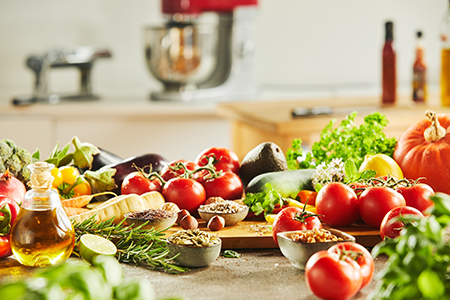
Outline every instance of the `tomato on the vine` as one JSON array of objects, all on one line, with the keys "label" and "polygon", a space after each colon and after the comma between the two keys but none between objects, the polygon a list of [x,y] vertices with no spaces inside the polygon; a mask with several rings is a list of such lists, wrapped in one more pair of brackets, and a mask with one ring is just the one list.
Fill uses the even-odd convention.
[{"label": "tomato on the vine", "polygon": [[278,246],[277,233],[289,231],[304,230],[321,229],[322,225],[320,219],[315,215],[303,209],[296,207],[286,207],[279,212],[275,218],[272,228],[273,238]]},{"label": "tomato on the vine", "polygon": [[429,197],[435,194],[433,189],[427,184],[420,183],[409,187],[399,187],[395,190],[404,196],[406,202],[406,206],[414,207],[420,211],[425,215],[429,214],[429,210],[434,206],[434,202]]},{"label": "tomato on the vine", "polygon": [[321,299],[340,300],[350,299],[357,294],[361,287],[363,282],[363,277],[361,273],[361,269],[357,262],[347,256],[340,257],[337,253],[329,251],[323,250],[312,255],[305,266],[305,274],[306,284],[315,295]]},{"label": "tomato on the vine", "polygon": [[167,181],[173,178],[179,177],[185,174],[185,170],[182,165],[183,164],[186,168],[187,170],[192,171],[199,167],[196,163],[182,159],[174,161],[171,162],[162,169],[160,173],[163,180]]},{"label": "tomato on the vine", "polygon": [[151,191],[155,191],[162,192],[162,185],[161,181],[157,178],[153,179],[148,178],[146,175],[139,171],[137,171],[129,174],[125,177],[122,183],[121,188],[121,194],[134,194],[141,195]]},{"label": "tomato on the vine", "polygon": [[349,184],[349,187],[353,189],[358,198],[359,198],[363,191],[368,188],[368,185],[363,183],[358,182],[354,182]]},{"label": "tomato on the vine", "polygon": [[376,228],[380,228],[381,223],[385,215],[393,208],[399,206],[405,206],[406,203],[404,198],[401,194],[390,188],[383,186],[374,186],[367,189],[360,195],[359,202],[359,209],[362,220],[368,225]]},{"label": "tomato on the vine", "polygon": [[243,185],[241,180],[237,174],[230,172],[221,172],[217,174],[217,177],[215,177],[211,174],[203,176],[197,179],[203,186],[205,190],[207,199],[211,197],[221,197],[226,200],[234,200],[242,198],[243,192]]},{"label": "tomato on the vine", "polygon": [[192,214],[196,214],[199,206],[205,203],[206,199],[206,195],[205,190],[202,185],[198,182],[192,179],[184,178],[173,178],[166,182],[162,190],[162,193],[166,201],[175,203],[180,209],[184,209],[188,210]]},{"label": "tomato on the vine", "polygon": [[322,187],[317,195],[316,202],[317,213],[324,222],[332,226],[346,226],[355,222],[359,218],[358,205],[358,199],[354,191],[348,186],[340,182],[331,182]]},{"label": "tomato on the vine", "polygon": [[208,164],[210,158],[213,158],[213,164],[217,171],[232,172],[239,175],[240,164],[239,159],[236,153],[231,150],[226,148],[221,148],[213,147],[203,150],[197,157],[195,161],[199,166],[204,166]]},{"label": "tomato on the vine", "polygon": [[361,269],[361,274],[363,278],[361,289],[365,287],[372,280],[374,269],[374,264],[373,259],[369,251],[363,246],[357,243],[351,242],[343,242],[335,245],[329,248],[328,251],[336,253],[341,257],[345,255],[349,257],[357,262]]},{"label": "tomato on the vine", "polygon": [[401,231],[405,225],[403,221],[397,220],[392,220],[401,215],[416,215],[414,216],[424,217],[424,215],[417,209],[413,207],[407,206],[399,206],[390,210],[384,217],[381,223],[380,228],[380,235],[383,240],[387,237],[393,239],[399,236]]}]

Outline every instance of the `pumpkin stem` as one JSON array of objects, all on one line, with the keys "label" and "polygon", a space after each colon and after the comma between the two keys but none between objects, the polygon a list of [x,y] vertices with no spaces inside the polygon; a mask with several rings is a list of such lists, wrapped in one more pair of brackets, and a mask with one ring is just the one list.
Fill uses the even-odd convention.
[{"label": "pumpkin stem", "polygon": [[427,110],[425,114],[425,115],[431,123],[430,127],[427,128],[424,133],[424,138],[429,142],[435,142],[445,137],[446,135],[446,131],[440,124],[437,118],[437,114],[433,111]]}]

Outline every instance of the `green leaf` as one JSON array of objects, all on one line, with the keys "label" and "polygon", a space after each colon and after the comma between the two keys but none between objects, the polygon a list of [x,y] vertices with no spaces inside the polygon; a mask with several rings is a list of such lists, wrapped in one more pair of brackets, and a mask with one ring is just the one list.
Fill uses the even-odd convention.
[{"label": "green leaf", "polygon": [[1,286],[0,289],[0,296],[1,294],[3,299],[14,300],[25,299],[25,296],[27,292],[27,286],[25,282],[21,281],[17,282],[11,283]]},{"label": "green leaf", "polygon": [[418,286],[420,291],[426,299],[438,299],[443,296],[445,292],[445,288],[444,284],[438,274],[432,270],[426,269],[419,275],[418,280]]},{"label": "green leaf", "polygon": [[116,188],[117,186],[113,178],[116,172],[116,169],[105,167],[102,168],[96,171],[85,171],[84,176],[91,186],[92,187],[96,187],[96,189],[100,192],[110,191]]},{"label": "green leaf", "polygon": [[77,166],[82,169],[87,169],[85,168],[91,169],[93,160],[93,155],[100,153],[100,150],[95,146],[89,143],[86,142],[82,143],[76,136],[72,138],[72,143],[75,149],[74,153],[73,154],[73,160],[76,166]]},{"label": "green leaf", "polygon": [[140,279],[142,280],[137,280],[130,282],[124,282],[119,286],[115,290],[114,295],[114,299],[119,300],[155,300],[155,293],[151,285],[146,280]]}]

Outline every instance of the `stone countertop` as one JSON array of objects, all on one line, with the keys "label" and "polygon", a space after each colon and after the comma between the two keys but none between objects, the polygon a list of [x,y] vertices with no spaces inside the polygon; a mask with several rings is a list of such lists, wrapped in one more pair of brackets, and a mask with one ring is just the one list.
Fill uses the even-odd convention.
[{"label": "stone countertop", "polygon": [[[220,257],[208,267],[193,269],[186,273],[175,275],[148,269],[132,265],[122,264],[126,278],[145,278],[152,284],[156,294],[156,300],[171,297],[178,297],[184,300],[212,300],[226,300],[230,299],[251,300],[257,299],[261,300],[288,299],[299,299],[310,300],[317,299],[306,285],[303,271],[294,268],[278,249],[264,249],[260,250],[245,250],[237,251],[241,254],[241,258],[228,258]],[[0,261],[0,282],[17,278],[31,273],[35,269],[23,267],[12,257]],[[353,299],[365,299],[376,286],[376,280],[372,280],[370,284],[360,291]],[[375,261],[375,274],[381,271],[386,261],[386,257],[377,257]],[[79,258],[69,258],[83,263]]]}]

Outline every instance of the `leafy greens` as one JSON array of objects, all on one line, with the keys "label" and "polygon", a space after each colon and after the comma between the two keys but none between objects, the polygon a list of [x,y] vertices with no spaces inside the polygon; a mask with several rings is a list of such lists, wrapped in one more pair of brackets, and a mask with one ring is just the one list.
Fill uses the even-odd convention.
[{"label": "leafy greens", "polygon": [[377,112],[367,115],[364,119],[364,123],[358,126],[354,123],[358,112],[353,112],[344,119],[338,127],[332,128],[336,121],[335,119],[331,120],[324,128],[321,133],[320,140],[313,144],[310,152],[305,152],[302,147],[302,141],[299,139],[294,139],[292,143],[292,147],[287,150],[286,155],[288,166],[291,170],[298,169],[315,168],[320,164],[324,162],[328,164],[335,158],[340,158],[344,161],[352,159],[359,168],[366,155],[382,153],[392,157],[395,146],[397,142],[395,138],[387,138],[382,130],[388,125],[388,120],[384,114]]}]

